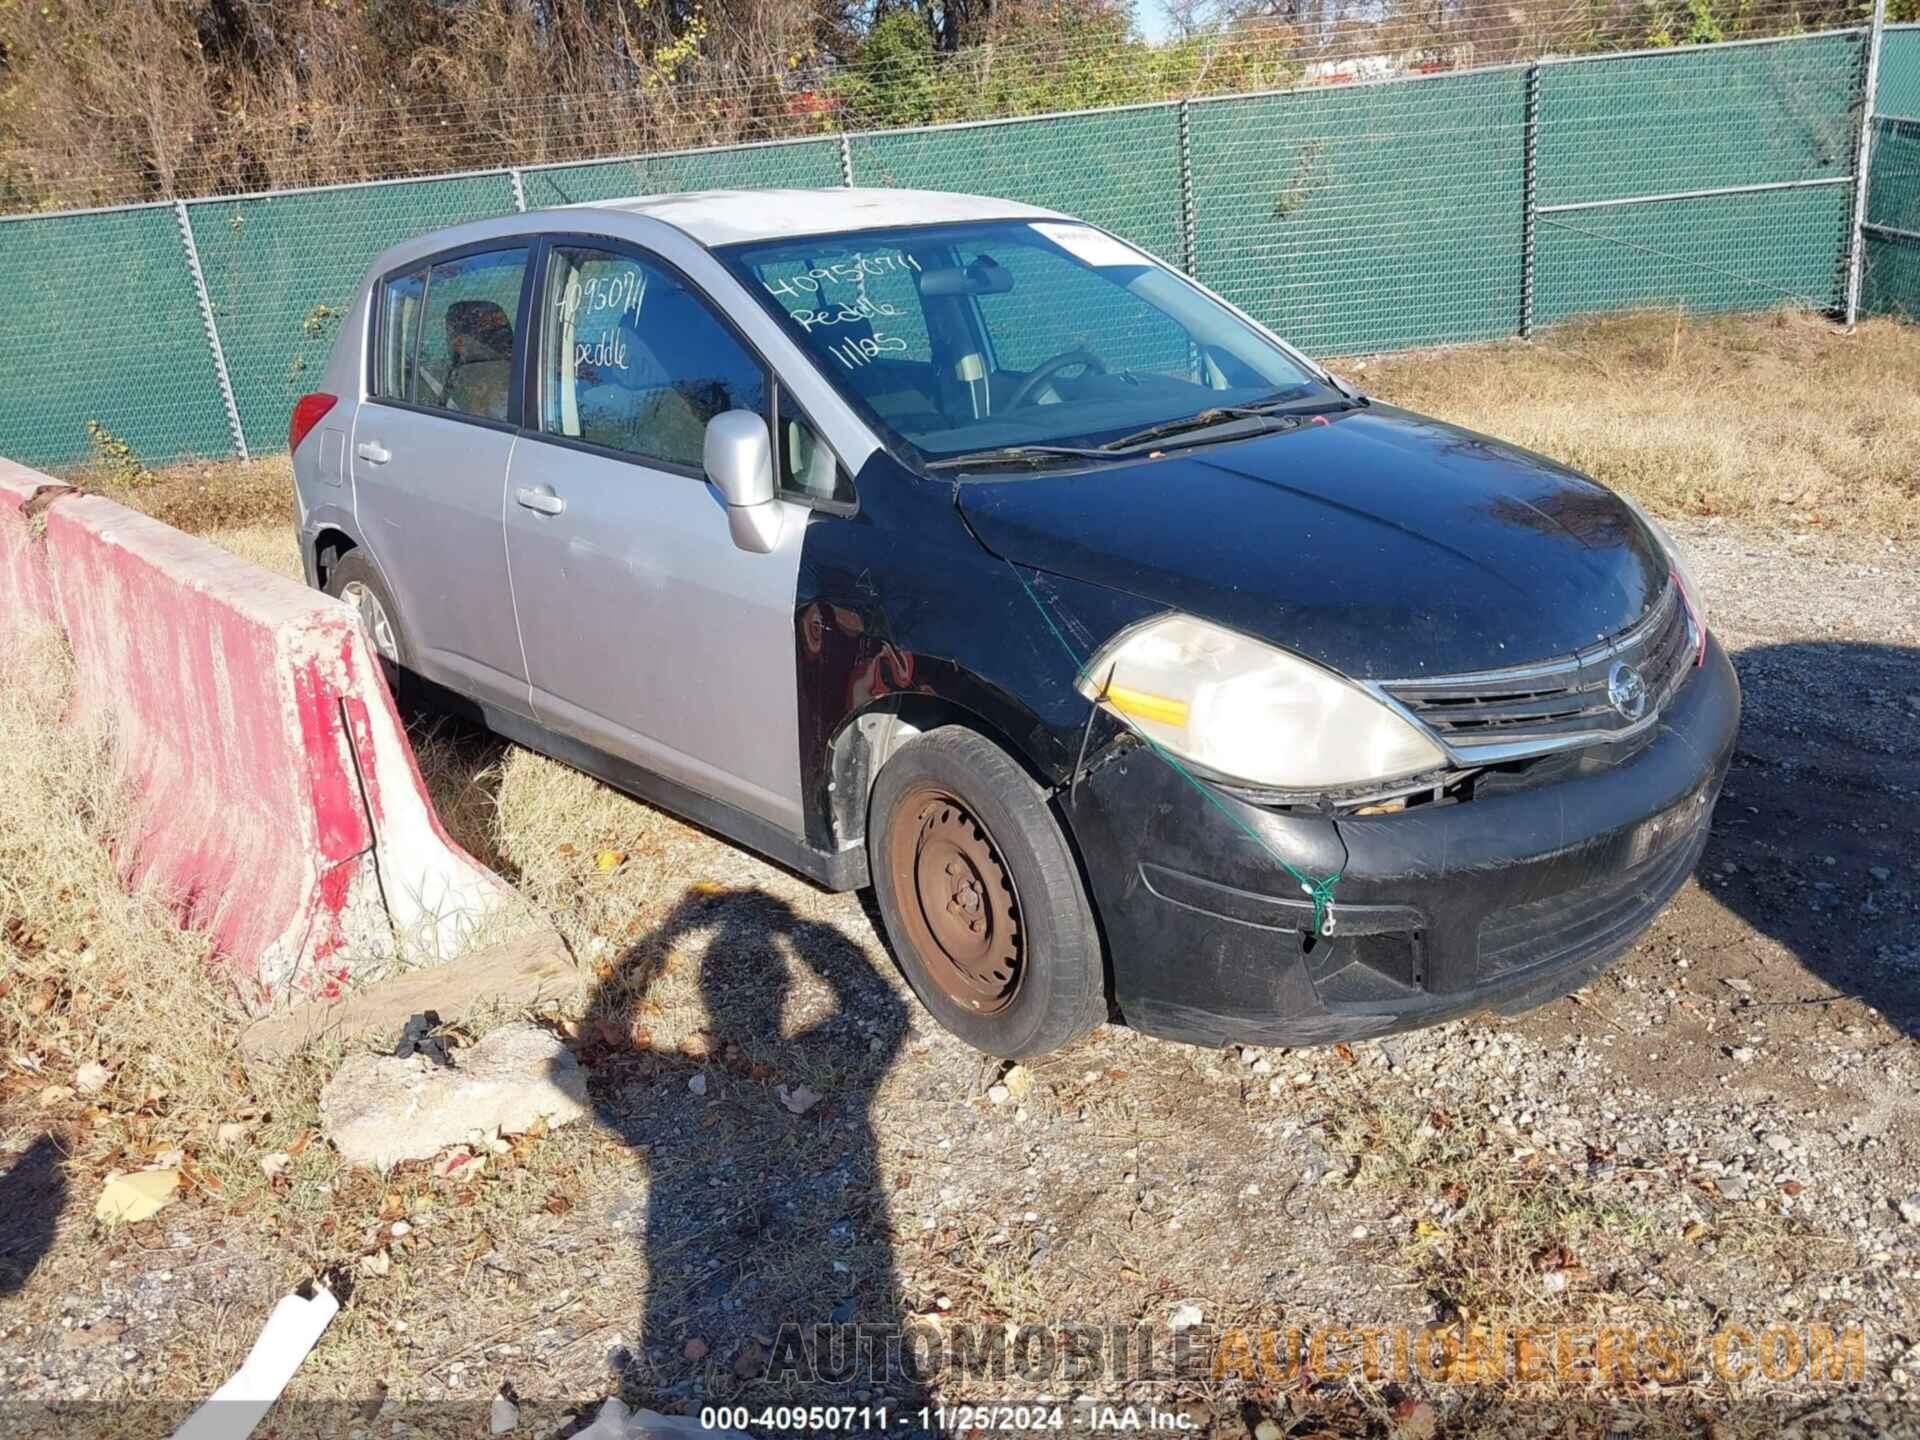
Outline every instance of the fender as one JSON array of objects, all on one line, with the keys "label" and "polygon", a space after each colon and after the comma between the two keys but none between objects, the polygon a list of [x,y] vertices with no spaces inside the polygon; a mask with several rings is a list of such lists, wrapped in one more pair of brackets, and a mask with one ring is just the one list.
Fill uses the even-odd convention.
[{"label": "fender", "polygon": [[[1043,784],[1054,787],[1068,780],[1087,727],[1090,705],[1073,687],[1080,663],[1117,631],[1165,607],[1099,586],[1028,573],[1023,577],[977,542],[954,503],[954,483],[921,478],[882,451],[874,453],[855,481],[861,508],[856,514],[811,516],[798,575],[795,618],[801,776],[807,843],[831,851],[856,840],[864,823],[864,791],[878,765],[848,761],[844,751],[863,718],[891,712],[915,730],[951,719],[975,725],[1007,748]],[[837,788],[850,783],[860,787],[856,796]]]}]

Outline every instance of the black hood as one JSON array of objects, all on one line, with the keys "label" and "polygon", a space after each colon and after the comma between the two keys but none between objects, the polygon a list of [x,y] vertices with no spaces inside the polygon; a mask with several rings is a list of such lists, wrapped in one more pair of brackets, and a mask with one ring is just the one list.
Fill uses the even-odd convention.
[{"label": "black hood", "polygon": [[1493,668],[1563,655],[1625,629],[1646,612],[1665,584],[1669,567],[1653,538],[1628,507],[1604,487],[1543,457],[1403,410],[1377,405],[1288,431],[1090,471],[969,480],[959,486],[958,504],[986,548],[1014,563],[1131,593],[1262,638],[1357,678],[1392,678]]}]

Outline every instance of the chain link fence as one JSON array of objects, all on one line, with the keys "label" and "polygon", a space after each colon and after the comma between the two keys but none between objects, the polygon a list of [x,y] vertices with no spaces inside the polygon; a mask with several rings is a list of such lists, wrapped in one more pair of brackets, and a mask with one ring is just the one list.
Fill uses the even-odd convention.
[{"label": "chain link fence", "polygon": [[54,467],[82,459],[102,434],[146,461],[283,449],[288,412],[322,365],[358,280],[379,249],[428,229],[513,210],[688,189],[870,184],[961,190],[1048,205],[1099,223],[1186,271],[1314,353],[1344,354],[1523,335],[1572,315],[1650,304],[1730,311],[1791,304],[1843,313],[1920,313],[1920,26],[1870,26],[1810,35],[1474,67],[1471,56],[1439,56],[1375,79],[1357,62],[1288,89],[1113,108],[49,215],[0,218],[0,454]]}]

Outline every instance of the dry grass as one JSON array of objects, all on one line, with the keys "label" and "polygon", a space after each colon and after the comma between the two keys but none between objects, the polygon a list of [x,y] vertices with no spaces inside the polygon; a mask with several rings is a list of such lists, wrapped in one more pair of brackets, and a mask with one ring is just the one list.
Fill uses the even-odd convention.
[{"label": "dry grass", "polygon": [[1516,341],[1373,359],[1343,366],[1380,398],[1468,426],[1549,455],[1639,499],[1657,514],[1814,526],[1845,533],[1911,537],[1920,533],[1920,387],[1920,327],[1889,320],[1868,320],[1850,334],[1823,318],[1799,311],[1757,316],[1691,317],[1671,312],[1644,312],[1570,322],[1531,344]]},{"label": "dry grass", "polygon": [[119,502],[191,534],[207,535],[239,529],[291,531],[293,520],[291,457],[283,454],[250,461],[228,460],[187,461],[154,470],[103,463],[84,464],[66,477],[71,483]]}]

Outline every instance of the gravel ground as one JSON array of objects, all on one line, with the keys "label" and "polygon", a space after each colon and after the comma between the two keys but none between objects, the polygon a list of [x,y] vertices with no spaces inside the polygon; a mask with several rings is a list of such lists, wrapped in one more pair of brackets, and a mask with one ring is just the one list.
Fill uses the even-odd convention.
[{"label": "gravel ground", "polygon": [[[1554,1402],[1593,1404],[1624,1432],[1769,1434],[1795,1415],[1843,1434],[1910,1433],[1920,1417],[1920,1057],[1920,840],[1920,547],[1745,530],[1725,523],[1682,528],[1747,700],[1742,740],[1700,871],[1627,959],[1581,994],[1515,1020],[1475,1019],[1348,1050],[1200,1052],[1106,1028],[1067,1052],[1008,1075],[939,1032],[900,985],[859,896],[827,896],[744,855],[725,858],[737,889],[690,898],[639,947],[698,966],[707,1034],[679,1050],[608,1048],[592,1057],[598,1126],[572,1140],[579,1162],[569,1195],[499,1234],[483,1259],[410,1250],[415,1308],[353,1366],[368,1435],[434,1401],[447,1428],[473,1434],[502,1383],[522,1398],[522,1433],[548,1433],[562,1407],[613,1393],[681,1412],[718,1398],[920,1404],[1012,1398],[1155,1403],[1235,1438],[1270,1416],[1285,1434],[1521,1433]],[[938,1375],[921,1383],[767,1377],[780,1323],[905,1319],[934,1330],[1068,1321],[1153,1326],[1163,1357],[1175,1327],[1416,1325],[1497,1319],[1551,1326],[1664,1325],[1677,1333],[1686,1373],[1673,1380],[1491,1391],[1332,1373],[1145,1379]],[[67,1223],[30,1289],[0,1303],[0,1382],[26,1402],[134,1397],[163,1392],[168,1353],[211,1325],[250,1334],[278,1292],[258,1235],[209,1236],[183,1208],[108,1252],[85,1222]],[[1705,1339],[1725,1325],[1865,1327],[1864,1379],[1851,1386],[1711,1373]],[[800,1114],[778,1097],[774,1075],[824,1096]],[[343,1379],[329,1372],[305,1393],[339,1396]]]}]

